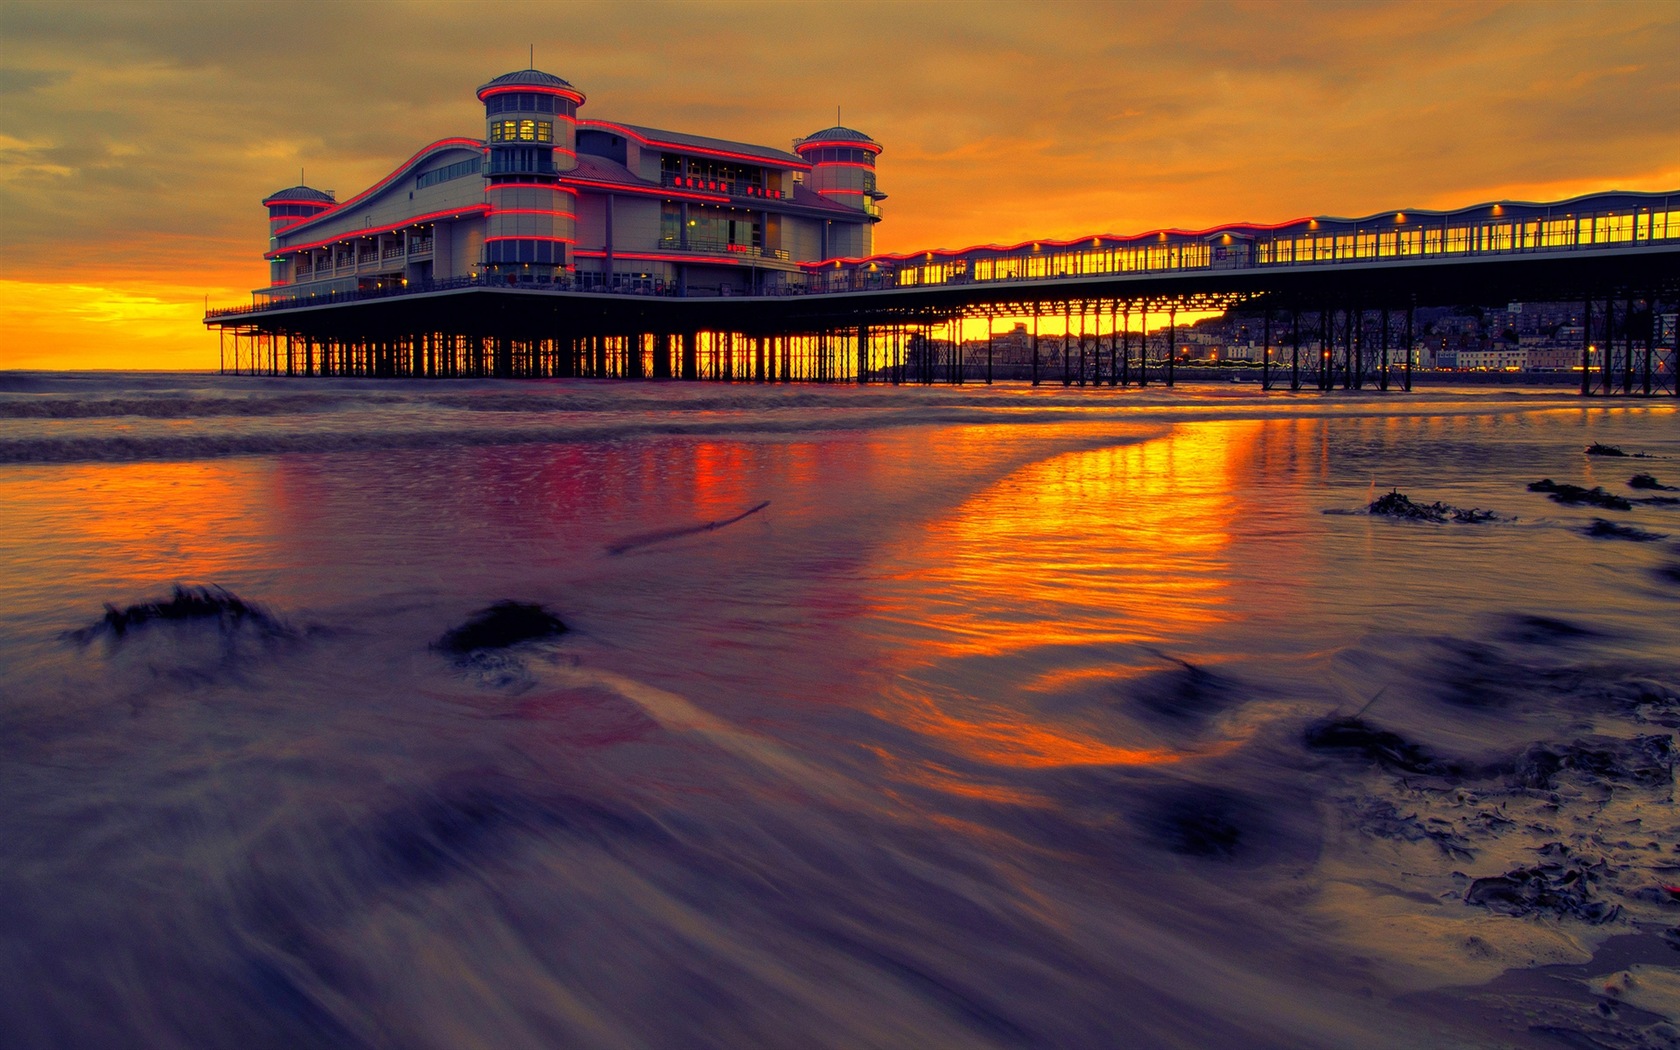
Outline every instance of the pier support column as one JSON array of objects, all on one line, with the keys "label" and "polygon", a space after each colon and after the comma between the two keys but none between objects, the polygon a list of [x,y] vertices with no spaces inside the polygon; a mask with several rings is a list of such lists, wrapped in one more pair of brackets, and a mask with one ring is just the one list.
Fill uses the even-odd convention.
[{"label": "pier support column", "polygon": [[683,334],[682,341],[681,379],[690,381],[697,380],[699,376],[698,342],[699,336],[697,332],[691,331]]},{"label": "pier support column", "polygon": [[1606,294],[1604,321],[1604,336],[1600,357],[1601,363],[1602,393],[1608,397],[1614,393],[1613,363],[1614,355],[1613,323],[1614,317],[1614,300],[1612,295]]},{"label": "pier support column", "polygon": [[1033,327],[1031,335],[1031,384],[1035,387],[1039,385],[1039,323],[1040,309],[1039,304],[1034,304]]},{"label": "pier support column", "polygon": [[1583,304],[1583,315],[1581,355],[1581,384],[1580,395],[1585,396],[1591,395],[1591,363],[1590,359],[1592,316],[1592,299],[1589,293]]},{"label": "pier support column", "polygon": [[1171,388],[1174,384],[1174,374],[1176,354],[1176,300],[1169,307],[1169,316],[1166,385]]},{"label": "pier support column", "polygon": [[1380,312],[1381,333],[1380,338],[1380,359],[1379,390],[1387,392],[1389,384],[1389,310],[1385,305]]},{"label": "pier support column", "polygon": [[1415,352],[1414,321],[1415,303],[1409,303],[1407,308],[1405,330],[1405,348],[1404,382],[1403,389],[1409,393],[1412,389],[1412,371]]},{"label": "pier support column", "polygon": [[1634,335],[1633,314],[1634,300],[1630,290],[1626,296],[1624,307],[1624,369],[1622,391],[1624,395],[1632,395],[1634,382]]},{"label": "pier support column", "polygon": [[1292,350],[1291,373],[1291,392],[1298,392],[1301,388],[1299,361],[1300,337],[1299,314],[1297,307],[1291,304],[1291,326],[1292,330],[1291,343]]}]

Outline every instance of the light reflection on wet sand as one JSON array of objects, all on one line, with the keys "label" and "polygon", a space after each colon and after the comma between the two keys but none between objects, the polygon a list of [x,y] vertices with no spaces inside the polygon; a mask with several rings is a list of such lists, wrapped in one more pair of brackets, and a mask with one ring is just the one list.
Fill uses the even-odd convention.
[{"label": "light reflection on wet sand", "polygon": [[[29,791],[17,790],[10,832],[61,825],[99,853],[28,840],[29,903],[62,884],[71,906],[5,911],[42,946],[97,934],[112,964],[174,974],[165,1009],[89,968],[100,1005],[168,1044],[197,1029],[191,982],[214,978],[232,1022],[330,1041],[679,1045],[685,1032],[740,1045],[1424,1045],[1475,1041],[1454,1015],[1422,1016],[1392,994],[1486,972],[1462,953],[1466,930],[1496,940],[1506,917],[1467,912],[1448,866],[1497,875],[1507,856],[1436,858],[1432,839],[1370,841],[1338,814],[1368,815],[1377,774],[1302,750],[1300,725],[1384,695],[1378,716],[1446,752],[1519,751],[1555,711],[1461,712],[1439,706],[1460,638],[1496,651],[1500,626],[1518,612],[1619,628],[1594,654],[1677,661],[1669,595],[1650,581],[1653,550],[1593,545],[1575,530],[1583,516],[1523,490],[1526,474],[1620,484],[1610,465],[1580,461],[1578,433],[1676,448],[1659,428],[1575,409],[1321,418],[1280,403],[1236,418],[1090,416],[756,435],[655,437],[0,470],[7,624],[34,630],[27,700],[4,710]],[[156,596],[176,578],[222,583],[307,629],[235,666],[158,639],[72,649],[55,636],[97,618],[101,604]],[[563,641],[506,662],[455,666],[428,646],[469,611],[506,596],[543,602],[574,627]],[[1414,527],[1347,514],[1389,486],[1518,518],[1488,527]],[[736,525],[612,555],[622,537],[727,518],[763,500],[770,507]],[[156,840],[192,860],[162,880],[129,853]],[[140,898],[174,938],[110,922]]]}]

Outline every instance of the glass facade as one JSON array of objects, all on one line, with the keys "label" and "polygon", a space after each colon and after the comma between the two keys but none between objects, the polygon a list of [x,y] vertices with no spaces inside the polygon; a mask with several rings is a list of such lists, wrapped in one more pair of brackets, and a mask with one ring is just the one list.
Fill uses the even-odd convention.
[{"label": "glass facade", "polygon": [[838,162],[866,164],[872,166],[874,162],[874,154],[869,150],[846,147],[824,147],[804,150],[801,155],[808,163],[825,163]]},{"label": "glass facade", "polygon": [[[763,228],[752,213],[702,205],[689,205],[686,245],[690,250],[723,252],[740,251],[757,251],[763,248]],[[684,245],[681,205],[668,201],[663,204],[661,216],[661,248],[680,248]]]},{"label": "glass facade", "polygon": [[1032,245],[1006,251],[982,250],[965,257],[916,257],[892,264],[878,263],[866,280],[907,286],[949,283],[953,281],[991,281],[1214,268],[1282,266],[1429,257],[1538,252],[1636,244],[1680,238],[1680,210],[1655,205],[1557,216],[1503,215],[1499,206],[1484,214],[1412,217],[1401,214],[1362,225],[1315,221],[1274,231],[1244,231],[1230,242],[1161,238],[1136,241],[1107,241],[1097,238],[1070,245]]},{"label": "glass facade", "polygon": [[420,189],[459,178],[482,173],[484,163],[478,158],[472,158],[417,176],[415,189]]}]

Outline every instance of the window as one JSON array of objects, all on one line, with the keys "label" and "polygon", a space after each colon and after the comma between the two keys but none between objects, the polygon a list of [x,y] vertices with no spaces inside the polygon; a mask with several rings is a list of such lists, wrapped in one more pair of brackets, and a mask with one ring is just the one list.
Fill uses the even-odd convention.
[{"label": "window", "polygon": [[459,178],[480,173],[482,168],[481,161],[477,158],[470,158],[421,175],[416,180],[416,189],[420,189]]},{"label": "window", "polygon": [[492,143],[505,142],[553,142],[553,122],[526,119],[493,121],[489,126],[489,139]]},{"label": "window", "polygon": [[505,93],[493,96],[486,100],[486,113],[491,115],[507,112],[537,112],[542,113],[567,112],[561,105],[562,100],[555,96],[543,94],[519,94]]}]

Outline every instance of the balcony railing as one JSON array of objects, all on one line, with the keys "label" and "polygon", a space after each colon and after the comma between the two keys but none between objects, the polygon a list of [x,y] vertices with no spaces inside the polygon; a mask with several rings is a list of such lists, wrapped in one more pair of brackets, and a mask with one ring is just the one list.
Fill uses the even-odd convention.
[{"label": "balcony railing", "polygon": [[791,259],[788,251],[780,249],[767,249],[756,246],[739,244],[724,241],[689,238],[685,246],[678,237],[665,236],[660,239],[661,250],[686,251],[707,254],[733,256],[746,256],[786,261]]}]

